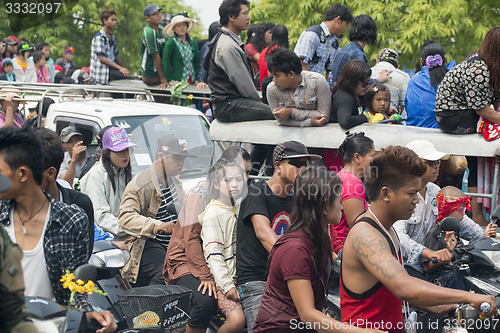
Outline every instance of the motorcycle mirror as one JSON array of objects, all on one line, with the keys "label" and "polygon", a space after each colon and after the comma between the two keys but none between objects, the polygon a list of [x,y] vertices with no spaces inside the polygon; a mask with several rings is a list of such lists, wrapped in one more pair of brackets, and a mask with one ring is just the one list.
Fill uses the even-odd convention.
[{"label": "motorcycle mirror", "polygon": [[181,204],[177,202],[172,202],[167,205],[167,209],[166,209],[168,214],[173,215],[174,215],[178,216],[180,212],[181,208]]},{"label": "motorcycle mirror", "polygon": [[443,231],[453,231],[457,233],[461,232],[460,231],[460,222],[457,218],[451,217],[447,217],[443,219],[440,224],[440,229]]},{"label": "motorcycle mirror", "polygon": [[500,205],[498,205],[495,209],[491,215],[491,221],[493,222],[497,222],[500,218]]},{"label": "motorcycle mirror", "polygon": [[74,273],[75,277],[75,280],[81,279],[85,284],[89,280],[96,281],[97,277],[97,270],[95,266],[88,264],[86,264],[81,266],[77,267]]}]

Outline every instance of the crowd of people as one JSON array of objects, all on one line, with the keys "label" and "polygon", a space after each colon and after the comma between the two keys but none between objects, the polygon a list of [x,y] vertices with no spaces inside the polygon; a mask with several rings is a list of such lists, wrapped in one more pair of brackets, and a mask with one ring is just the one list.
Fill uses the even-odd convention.
[{"label": "crowd of people", "polygon": [[[63,275],[88,261],[95,240],[107,239],[128,250],[132,257],[120,273],[134,287],[154,285],[182,285],[192,290],[187,332],[205,332],[213,315],[220,309],[227,319],[218,332],[240,332],[245,326],[248,332],[288,332],[296,327],[309,332],[402,332],[408,304],[441,316],[465,302],[478,309],[483,301],[493,305],[487,316],[497,312],[495,298],[464,291],[463,277],[450,267],[451,252],[460,238],[472,240],[496,236],[496,225],[481,226],[481,218],[465,214],[474,204],[458,187],[436,185],[441,162],[451,158],[426,140],[414,140],[405,147],[393,145],[376,154],[373,140],[361,133],[348,133],[335,156],[327,151],[316,155],[300,142],[288,140],[274,147],[255,146],[250,154],[238,145],[227,148],[204,179],[186,194],[179,178],[186,158],[193,157],[187,139],[167,133],[159,138],[151,166],[132,177],[131,151],[135,145],[123,127],[107,126],[97,136],[99,147],[95,155],[88,154],[80,129],[71,125],[58,133],[42,128],[32,129],[17,118],[18,93],[9,92],[0,99],[3,117],[0,135],[0,257],[15,266],[1,281],[0,329],[32,328],[23,296],[42,296],[67,305],[70,293],[59,280]],[[196,23],[185,14],[175,15],[167,26],[162,26],[161,8],[151,3],[142,11],[147,22],[141,43],[141,76],[145,84],[164,88],[182,82],[211,87],[214,118],[223,122],[277,119],[281,126],[322,126],[331,121],[346,129],[383,120],[401,121],[401,113],[412,126],[437,127],[448,133],[474,133],[480,121],[500,124],[498,113],[500,78],[500,27],[491,28],[479,50],[459,64],[447,63],[442,46],[432,41],[421,46],[421,71],[412,77],[398,69],[399,53],[386,47],[380,51],[372,69],[362,48],[376,42],[376,22],[366,14],[354,17],[346,6],[334,5],[326,11],[324,22],[303,32],[294,50],[289,50],[287,27],[263,22],[249,29],[249,5],[246,0],[224,0],[219,9],[220,21],[210,27],[211,38],[200,48],[189,34]],[[51,61],[49,44],[38,43],[30,61],[32,46],[11,36],[2,41],[2,77],[49,82],[75,71],[72,46],[55,62]],[[121,60],[112,30],[116,28],[116,12],[108,8],[101,15],[103,27],[92,40],[92,58],[86,81],[101,84],[131,76]],[[342,323],[322,313],[331,280],[331,268],[342,254],[340,284]],[[112,332],[117,328],[111,312],[93,310],[86,296],[78,293],[75,304],[103,326],[100,332]],[[271,179],[251,182],[248,176],[265,157],[271,166]],[[460,234],[443,233],[436,227],[447,215],[460,220]],[[350,44],[339,49],[340,39],[349,25]],[[238,35],[250,29],[246,47]],[[172,203],[183,204],[176,214],[170,208]],[[265,104],[257,91],[262,86]]]}]

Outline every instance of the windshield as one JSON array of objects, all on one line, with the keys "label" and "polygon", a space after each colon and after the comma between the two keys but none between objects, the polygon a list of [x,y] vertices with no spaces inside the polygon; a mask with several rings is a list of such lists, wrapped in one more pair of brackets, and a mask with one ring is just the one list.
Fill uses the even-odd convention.
[{"label": "windshield", "polygon": [[[131,162],[134,175],[137,174],[152,164],[156,157],[157,146],[157,142],[160,137],[166,134],[174,134],[185,139],[187,143],[188,152],[197,157],[186,157],[183,170],[181,173],[181,178],[187,178],[198,177],[206,175],[211,165],[213,154],[209,133],[209,128],[208,124],[203,117],[190,115],[146,115],[144,116],[132,116],[116,117],[112,118],[112,124],[124,128],[127,132],[132,142],[138,146],[133,148],[131,156]],[[220,153],[216,152],[216,156]]]}]

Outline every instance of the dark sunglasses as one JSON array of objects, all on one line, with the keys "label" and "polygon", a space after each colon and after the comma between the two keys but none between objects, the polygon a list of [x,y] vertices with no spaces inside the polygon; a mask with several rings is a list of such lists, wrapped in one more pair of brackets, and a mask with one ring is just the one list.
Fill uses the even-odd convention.
[{"label": "dark sunglasses", "polygon": [[310,161],[309,160],[305,160],[296,158],[297,159],[288,159],[288,164],[289,164],[300,169],[300,168],[305,167],[307,167],[310,163]]},{"label": "dark sunglasses", "polygon": [[433,168],[440,166],[441,161],[439,160],[435,160],[437,161],[425,161],[426,164],[430,167],[435,167]]}]

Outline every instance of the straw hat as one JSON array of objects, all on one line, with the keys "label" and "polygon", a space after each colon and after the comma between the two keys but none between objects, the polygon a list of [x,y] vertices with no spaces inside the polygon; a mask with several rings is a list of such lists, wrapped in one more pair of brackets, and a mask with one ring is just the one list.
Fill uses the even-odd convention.
[{"label": "straw hat", "polygon": [[[0,93],[0,97],[2,97],[6,98],[9,94],[13,94],[15,96],[13,97],[22,98],[21,94],[18,92],[19,90],[15,88],[6,88],[6,89],[1,91]],[[18,101],[20,105],[21,104],[27,104],[27,102],[25,101]]]},{"label": "straw hat", "polygon": [[177,15],[172,18],[172,19],[170,23],[162,30],[163,35],[168,38],[174,36],[173,28],[178,24],[180,23],[187,22],[188,26],[187,30],[187,34],[189,34],[192,30],[197,21],[189,18],[182,15]]}]

